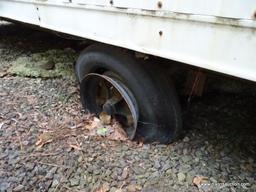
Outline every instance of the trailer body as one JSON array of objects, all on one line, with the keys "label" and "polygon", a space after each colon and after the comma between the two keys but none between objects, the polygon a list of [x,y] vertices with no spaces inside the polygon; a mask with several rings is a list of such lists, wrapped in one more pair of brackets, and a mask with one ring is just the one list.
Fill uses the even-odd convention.
[{"label": "trailer body", "polygon": [[245,1],[239,0],[160,0],[61,0],[0,0],[0,17],[31,24],[47,29],[65,33],[132,50],[139,52],[156,56],[219,72],[241,78],[256,81],[256,0],[250,0]]}]

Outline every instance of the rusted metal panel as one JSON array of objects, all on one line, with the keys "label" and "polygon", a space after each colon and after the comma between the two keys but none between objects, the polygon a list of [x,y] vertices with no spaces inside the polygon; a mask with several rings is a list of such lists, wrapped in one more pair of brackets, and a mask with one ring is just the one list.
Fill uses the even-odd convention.
[{"label": "rusted metal panel", "polygon": [[153,10],[171,11],[172,12],[192,14],[201,15],[209,15],[213,16],[233,18],[242,19],[250,19],[254,18],[254,14],[256,10],[256,0],[247,0],[246,2],[242,0],[224,0],[226,1],[220,0],[180,0],[114,0],[110,1],[102,0],[72,0],[73,3],[93,5],[108,6],[112,6],[122,8],[136,9]]}]

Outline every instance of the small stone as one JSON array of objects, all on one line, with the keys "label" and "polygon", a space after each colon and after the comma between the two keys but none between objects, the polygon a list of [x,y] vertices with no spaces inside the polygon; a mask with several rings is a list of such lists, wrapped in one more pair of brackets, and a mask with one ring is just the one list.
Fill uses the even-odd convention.
[{"label": "small stone", "polygon": [[167,175],[171,175],[173,173],[172,169],[168,169],[167,171],[166,169],[166,173]]},{"label": "small stone", "polygon": [[127,167],[126,166],[123,170],[121,177],[121,180],[124,180],[128,177],[129,173],[129,168]]},{"label": "small stone", "polygon": [[29,143],[29,141],[26,140],[21,143],[25,146],[27,146]]},{"label": "small stone", "polygon": [[123,145],[122,148],[123,151],[128,151],[129,150],[129,146],[125,145]]},{"label": "small stone", "polygon": [[24,186],[23,185],[19,185],[13,189],[14,192],[18,192],[23,190],[24,188]]},{"label": "small stone", "polygon": [[30,171],[34,169],[35,165],[36,164],[28,162],[27,164],[26,162],[26,167],[28,171]]},{"label": "small stone", "polygon": [[191,140],[187,137],[184,137],[183,141],[185,142],[189,142]]},{"label": "small stone", "polygon": [[134,166],[136,167],[133,167],[133,172],[134,170],[135,174],[140,175],[138,174],[143,174],[145,171],[142,167],[138,166]]},{"label": "small stone", "polygon": [[19,156],[18,158],[13,158],[9,160],[9,164],[15,165],[16,164],[17,164],[20,160]]},{"label": "small stone", "polygon": [[109,183],[105,182],[104,184],[103,182],[102,189],[105,191],[109,191],[110,190],[110,186]]},{"label": "small stone", "polygon": [[255,191],[256,191],[256,184],[253,184],[251,187],[252,190]]},{"label": "small stone", "polygon": [[10,183],[5,182],[1,182],[0,185],[0,191],[5,191],[9,188],[10,184]]},{"label": "small stone", "polygon": [[182,156],[182,158],[181,158],[184,163],[186,163],[190,161],[191,159],[190,160],[189,156]]},{"label": "small stone", "polygon": [[55,174],[58,168],[56,167],[54,167],[49,171],[53,174]]},{"label": "small stone", "polygon": [[158,178],[160,176],[158,171],[155,171],[155,173],[154,171],[150,177],[151,178]]},{"label": "small stone", "polygon": [[53,173],[49,172],[48,172],[45,177],[47,179],[52,179],[53,177]]},{"label": "small stone", "polygon": [[137,190],[137,189],[136,185],[132,184],[131,184],[127,186],[127,191],[130,192],[136,192]]},{"label": "small stone", "polygon": [[141,192],[157,192],[160,191],[152,187],[146,187],[148,188],[143,188]]},{"label": "small stone", "polygon": [[79,156],[78,161],[79,163],[83,161],[83,156]]},{"label": "small stone", "polygon": [[53,181],[51,187],[56,187],[59,183],[60,182],[56,179],[54,180]]},{"label": "small stone", "polygon": [[18,177],[21,178],[23,178],[27,175],[25,174],[27,173],[24,172],[20,173]]},{"label": "small stone", "polygon": [[188,183],[192,183],[193,181],[194,176],[195,178],[196,172],[194,171],[189,171],[187,174],[186,180]]},{"label": "small stone", "polygon": [[249,158],[248,161],[249,163],[253,163],[254,161],[254,159],[253,158]]},{"label": "small stone", "polygon": [[111,178],[115,180],[116,179],[118,178],[118,173],[115,171],[113,171],[112,175],[111,173]]},{"label": "small stone", "polygon": [[98,175],[102,172],[101,171],[100,169],[96,169],[92,172],[96,175]]},{"label": "small stone", "polygon": [[181,173],[178,173],[177,177],[178,175],[178,181],[180,182],[184,182],[186,178],[186,175],[184,173],[180,172]]},{"label": "small stone", "polygon": [[52,181],[48,181],[44,183],[44,188],[47,192],[50,187],[52,183]]},{"label": "small stone", "polygon": [[37,182],[38,178],[37,177],[33,177],[30,181],[29,183],[32,185],[33,185]]},{"label": "small stone", "polygon": [[210,181],[213,183],[217,183],[217,180],[212,177],[210,177]]},{"label": "small stone", "polygon": [[118,190],[119,189],[115,187],[111,187],[110,190],[110,192],[117,192]]},{"label": "small stone", "polygon": [[189,149],[185,148],[183,150],[183,155],[187,155],[188,154],[188,150]]},{"label": "small stone", "polygon": [[75,178],[71,178],[73,179],[70,179],[70,186],[78,186],[79,184],[79,179]]},{"label": "small stone", "polygon": [[13,183],[14,182],[18,182],[18,178],[16,177],[9,177],[8,180],[8,182]]},{"label": "small stone", "polygon": [[79,185],[81,189],[85,187],[86,183],[86,181],[82,175],[80,178],[80,180]]},{"label": "small stone", "polygon": [[155,160],[154,165],[155,168],[158,169],[162,166],[161,165],[159,161],[160,160]]},{"label": "small stone", "polygon": [[3,159],[7,157],[9,155],[7,154],[1,154],[0,157],[0,159]]},{"label": "small stone", "polygon": [[168,162],[169,163],[165,163],[162,168],[162,169],[160,170],[165,171],[169,169],[172,167],[170,163]]},{"label": "small stone", "polygon": [[54,168],[50,169],[50,171],[48,171],[45,177],[47,179],[52,179],[54,175],[58,168],[56,167],[52,167]]}]

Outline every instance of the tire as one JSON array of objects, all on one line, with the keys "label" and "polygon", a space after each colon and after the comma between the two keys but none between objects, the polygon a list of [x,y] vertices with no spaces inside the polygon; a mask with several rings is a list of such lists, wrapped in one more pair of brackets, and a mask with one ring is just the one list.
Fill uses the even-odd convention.
[{"label": "tire", "polygon": [[101,44],[99,45],[96,44],[88,47],[82,52],[77,61],[75,69],[78,80],[80,84],[81,95],[81,99],[83,106],[93,113],[97,113],[94,108],[84,102],[85,94],[89,94],[84,89],[83,80],[86,75],[90,73],[97,73],[102,74],[106,71],[110,71],[117,75],[125,86],[132,92],[138,105],[139,113],[138,128],[137,126],[136,138],[143,138],[143,142],[151,142],[168,143],[172,142],[180,135],[182,127],[180,108],[174,87],[169,83],[166,76],[156,64],[153,65],[136,59],[133,53],[123,49]]}]

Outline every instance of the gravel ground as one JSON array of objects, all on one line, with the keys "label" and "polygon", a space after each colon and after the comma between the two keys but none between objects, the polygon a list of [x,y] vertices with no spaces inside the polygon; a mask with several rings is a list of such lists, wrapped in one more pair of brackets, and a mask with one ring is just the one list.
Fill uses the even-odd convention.
[{"label": "gravel ground", "polygon": [[[256,106],[255,93],[236,94],[213,91],[209,91],[201,99],[195,99],[188,105],[184,105],[184,124],[185,130],[183,139],[169,145],[145,144],[127,141],[116,141],[89,134],[87,130],[75,125],[86,123],[88,116],[82,109],[79,100],[77,85],[73,80],[64,78],[31,78],[9,75],[7,71],[11,64],[20,57],[29,57],[34,53],[45,52],[50,49],[60,49],[73,48],[78,53],[85,44],[74,40],[65,40],[53,34],[37,31],[17,25],[2,22],[0,26],[0,178],[0,191],[92,191],[101,192],[142,191],[146,192],[165,191],[256,191],[256,141],[255,116]],[[52,134],[43,139],[42,134],[47,130]],[[40,139],[45,141],[46,145],[40,146],[36,145]],[[200,182],[205,184],[199,186]]]}]

